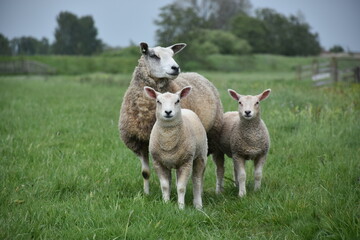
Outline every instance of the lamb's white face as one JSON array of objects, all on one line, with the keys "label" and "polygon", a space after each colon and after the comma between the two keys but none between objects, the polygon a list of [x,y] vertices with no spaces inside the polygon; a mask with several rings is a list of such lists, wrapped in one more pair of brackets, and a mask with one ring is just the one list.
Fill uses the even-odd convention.
[{"label": "lamb's white face", "polygon": [[247,96],[241,95],[236,92],[233,90],[229,89],[228,91],[232,98],[234,98],[239,104],[238,110],[241,117],[248,120],[255,118],[259,114],[260,110],[260,102],[268,97],[271,91],[270,89],[265,90],[264,92],[258,95],[254,96],[249,95]]},{"label": "lamb's white face", "polygon": [[167,92],[162,94],[149,87],[144,87],[144,90],[148,97],[155,99],[156,99],[156,116],[158,120],[169,121],[178,118],[181,113],[181,109],[180,100],[185,97],[189,94],[191,90],[191,86],[186,86],[188,87],[185,87],[181,90],[175,93],[175,94]]},{"label": "lamb's white face", "polygon": [[242,117],[246,119],[251,119],[257,116],[257,115],[259,111],[259,100],[257,96],[243,96],[238,100],[239,106],[238,110]]},{"label": "lamb's white face", "polygon": [[146,60],[150,73],[151,77],[155,78],[159,78],[174,79],[179,75],[180,71],[180,67],[173,58],[175,54],[183,49],[187,44],[176,44],[169,47],[163,48],[165,47],[160,47],[148,48],[147,43],[141,43],[141,50]]},{"label": "lamb's white face", "polygon": [[170,120],[177,117],[181,110],[180,102],[180,98],[178,94],[173,94],[168,92],[163,94],[158,95],[156,100],[157,104],[157,108],[156,113],[157,111],[157,118],[160,118],[165,121]]}]

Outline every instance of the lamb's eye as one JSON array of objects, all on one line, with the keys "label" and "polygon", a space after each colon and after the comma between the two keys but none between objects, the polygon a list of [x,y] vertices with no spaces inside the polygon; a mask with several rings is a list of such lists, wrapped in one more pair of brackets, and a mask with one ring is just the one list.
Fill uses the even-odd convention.
[{"label": "lamb's eye", "polygon": [[158,100],[157,99],[157,104],[161,104],[162,103]]},{"label": "lamb's eye", "polygon": [[242,105],[242,102],[239,101],[239,104]]},{"label": "lamb's eye", "polygon": [[259,103],[258,100],[255,104],[256,105],[260,104]]},{"label": "lamb's eye", "polygon": [[179,98],[175,103],[176,104],[178,104],[180,102]]}]

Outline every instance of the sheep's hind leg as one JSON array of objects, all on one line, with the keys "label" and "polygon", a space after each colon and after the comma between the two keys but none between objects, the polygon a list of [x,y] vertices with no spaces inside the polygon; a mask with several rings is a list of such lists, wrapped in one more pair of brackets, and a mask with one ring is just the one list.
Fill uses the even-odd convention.
[{"label": "sheep's hind leg", "polygon": [[206,166],[206,155],[205,158],[199,158],[194,160],[192,177],[193,185],[193,199],[194,197],[193,203],[195,208],[200,209],[202,208],[202,203],[203,183],[203,178]]},{"label": "sheep's hind leg", "polygon": [[212,158],[213,156],[213,160],[216,165],[216,194],[223,192],[223,187],[224,171],[224,154],[220,152],[215,152],[217,153],[213,153]]},{"label": "sheep's hind leg", "polygon": [[262,172],[263,166],[266,160],[266,155],[264,156],[262,156],[256,159],[255,159],[254,163],[255,167],[254,172],[254,183],[255,181],[254,187],[254,191],[256,191],[260,189],[262,177]]},{"label": "sheep's hind leg", "polygon": [[149,159],[149,153],[146,151],[145,151],[140,154],[142,155],[139,155],[140,161],[141,159],[142,169],[142,174],[144,181],[144,186],[143,184],[144,192],[144,193],[148,195],[150,191],[149,189],[150,187],[149,178],[150,180],[150,176]]},{"label": "sheep's hind leg", "polygon": [[184,209],[185,205],[185,199],[186,187],[192,171],[192,164],[185,164],[185,166],[183,166],[178,169],[177,170],[177,188],[178,200],[178,204],[180,209]]}]

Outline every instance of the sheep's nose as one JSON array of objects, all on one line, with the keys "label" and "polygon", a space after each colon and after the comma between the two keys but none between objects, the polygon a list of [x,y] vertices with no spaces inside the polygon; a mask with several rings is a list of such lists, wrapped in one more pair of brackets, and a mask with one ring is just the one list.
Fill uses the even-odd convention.
[{"label": "sheep's nose", "polygon": [[172,113],[171,109],[170,111],[165,111],[166,115],[168,116]]},{"label": "sheep's nose", "polygon": [[248,117],[251,113],[251,111],[245,111],[245,113]]},{"label": "sheep's nose", "polygon": [[172,66],[171,68],[175,73],[179,73],[179,66]]}]

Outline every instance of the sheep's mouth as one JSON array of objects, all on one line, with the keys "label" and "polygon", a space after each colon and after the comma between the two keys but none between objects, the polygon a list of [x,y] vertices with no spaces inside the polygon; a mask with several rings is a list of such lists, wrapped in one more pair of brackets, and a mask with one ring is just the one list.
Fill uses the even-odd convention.
[{"label": "sheep's mouth", "polygon": [[174,116],[169,115],[165,115],[164,118],[166,119],[170,119]]},{"label": "sheep's mouth", "polygon": [[253,118],[253,115],[244,115],[242,116],[246,119],[248,119],[248,120]]},{"label": "sheep's mouth", "polygon": [[167,73],[168,75],[173,76],[178,76],[179,75],[178,71],[176,74],[176,72],[174,73]]}]

